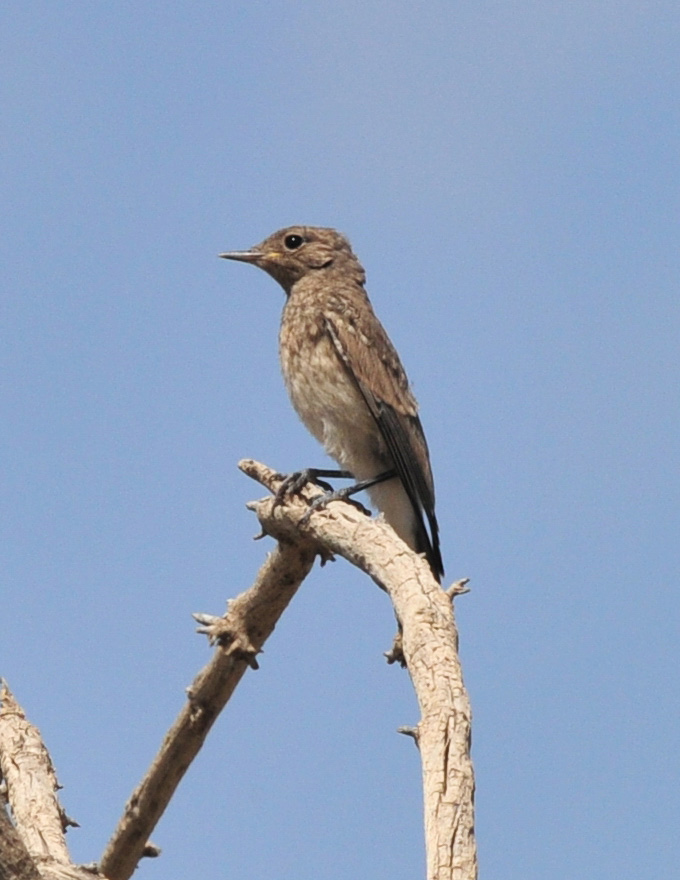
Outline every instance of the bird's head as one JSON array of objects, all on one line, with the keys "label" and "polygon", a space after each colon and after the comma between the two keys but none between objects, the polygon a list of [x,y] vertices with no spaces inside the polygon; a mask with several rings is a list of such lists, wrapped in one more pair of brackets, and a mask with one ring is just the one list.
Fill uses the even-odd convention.
[{"label": "bird's head", "polygon": [[220,257],[254,264],[268,273],[289,293],[294,285],[305,276],[318,273],[331,273],[339,270],[346,276],[352,276],[361,285],[365,280],[364,271],[355,256],[347,239],[332,228],[293,226],[278,231],[250,250],[221,253]]}]

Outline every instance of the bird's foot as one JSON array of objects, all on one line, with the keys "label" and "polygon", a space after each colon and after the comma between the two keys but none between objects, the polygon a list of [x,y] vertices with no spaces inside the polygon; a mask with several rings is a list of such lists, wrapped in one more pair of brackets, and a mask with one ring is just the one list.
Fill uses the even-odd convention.
[{"label": "bird's foot", "polygon": [[308,510],[299,521],[299,525],[306,525],[314,512],[324,509],[330,502],[337,501],[344,501],[350,504],[366,515],[371,516],[370,511],[358,501],[352,498],[354,487],[346,487],[348,488],[337,490],[331,490],[313,499],[309,504]]},{"label": "bird's foot", "polygon": [[321,487],[328,493],[333,493],[333,486],[319,478],[325,476],[346,478],[352,476],[345,471],[311,468],[306,469],[292,473],[284,477],[283,481],[277,490],[274,497],[274,508],[282,504],[287,496],[292,495],[299,494],[303,488],[307,483],[311,482]]},{"label": "bird's foot", "polygon": [[325,490],[323,495],[319,496],[310,502],[308,510],[300,521],[300,525],[305,525],[314,511],[323,509],[329,502],[340,500],[350,503],[366,515],[370,516],[370,511],[363,505],[351,497],[356,494],[379,483],[396,477],[396,473],[393,469],[381,473],[374,477],[360,481],[344,489],[336,490],[320,477],[330,477],[348,479],[354,479],[353,475],[349,471],[309,468],[292,473],[284,477],[274,497],[274,508],[282,504],[286,497],[293,494],[299,494],[306,484],[311,482]]}]

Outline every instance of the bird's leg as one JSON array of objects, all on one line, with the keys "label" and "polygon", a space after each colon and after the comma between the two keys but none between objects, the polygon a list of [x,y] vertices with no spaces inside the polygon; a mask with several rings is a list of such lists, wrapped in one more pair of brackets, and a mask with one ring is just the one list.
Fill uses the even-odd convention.
[{"label": "bird's leg", "polygon": [[[397,473],[393,468],[374,477],[365,480],[359,481],[353,485],[339,490],[331,490],[311,501],[308,510],[299,522],[303,525],[307,523],[312,512],[322,509],[330,502],[338,500],[342,500],[347,501],[354,495],[377,484],[396,477]],[[364,513],[368,513],[364,507],[357,502],[351,502],[359,506]],[[347,472],[340,472],[345,476]]]},{"label": "bird's leg", "polygon": [[319,477],[348,478],[354,478],[351,473],[343,470],[333,469],[306,468],[286,476],[276,492],[274,500],[274,507],[279,506],[287,495],[298,494],[309,481],[318,485],[328,493],[333,493],[333,487]]}]

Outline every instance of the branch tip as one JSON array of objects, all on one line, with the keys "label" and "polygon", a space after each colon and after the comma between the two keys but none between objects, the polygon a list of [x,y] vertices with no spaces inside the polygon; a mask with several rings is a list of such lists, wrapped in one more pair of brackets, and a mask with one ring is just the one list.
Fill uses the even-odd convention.
[{"label": "branch tip", "polygon": [[320,560],[320,566],[323,567],[329,562],[335,562],[336,558],[334,554],[330,551],[324,548],[320,548],[318,553]]},{"label": "branch tip", "polygon": [[451,601],[457,596],[465,594],[470,592],[470,588],[466,586],[470,583],[470,578],[463,578],[455,582],[444,591]]},{"label": "branch tip", "polygon": [[409,726],[402,726],[397,729],[397,733],[410,737],[418,744],[419,740],[419,732],[417,727]]},{"label": "branch tip", "polygon": [[61,818],[63,830],[66,831],[70,827],[76,828],[80,828],[81,826],[79,822],[66,814],[62,808],[60,811]]},{"label": "branch tip", "polygon": [[[398,732],[413,739],[422,755],[426,817],[426,844],[428,876],[444,879],[476,880],[477,873],[473,831],[473,802],[474,778],[469,754],[470,710],[457,653],[457,634],[452,606],[453,598],[467,591],[468,578],[457,581],[446,590],[435,584],[424,562],[407,549],[381,517],[369,521],[351,505],[336,505],[327,516],[313,517],[301,528],[307,504],[322,491],[307,484],[300,493],[277,506],[271,497],[247,503],[245,508],[257,515],[262,531],[276,540],[252,587],[230,604],[224,616],[194,614],[201,633],[220,646],[209,667],[201,671],[188,691],[189,699],[169,733],[151,770],[135,791],[99,865],[101,873],[116,880],[130,879],[142,853],[150,857],[148,838],[187,767],[200,748],[212,724],[248,667],[258,669],[257,654],[319,554],[322,565],[338,554],[365,572],[392,598],[400,630],[386,655],[387,662],[407,666],[418,696],[422,717],[417,726],[398,727]],[[252,459],[243,459],[238,464],[240,471],[276,495],[284,475]],[[168,773],[176,758],[179,743],[182,749],[179,772]],[[447,809],[455,803],[455,822]],[[433,669],[445,672],[433,678]]]},{"label": "branch tip", "polygon": [[395,634],[391,649],[383,654],[389,665],[397,663],[404,669],[406,666],[406,660],[403,649],[403,636],[401,630]]},{"label": "branch tip", "polygon": [[[204,627],[214,626],[222,618],[211,614],[199,612],[193,612],[192,616],[196,622],[200,624]],[[205,629],[198,629],[197,632],[203,633]]]}]

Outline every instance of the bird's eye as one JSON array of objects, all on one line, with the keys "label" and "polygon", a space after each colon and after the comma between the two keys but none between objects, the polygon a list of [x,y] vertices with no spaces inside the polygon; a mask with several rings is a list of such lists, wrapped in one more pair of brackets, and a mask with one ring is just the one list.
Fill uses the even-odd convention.
[{"label": "bird's eye", "polygon": [[304,243],[305,239],[301,236],[297,234],[290,234],[285,237],[284,242],[287,249],[292,250],[296,250]]}]

